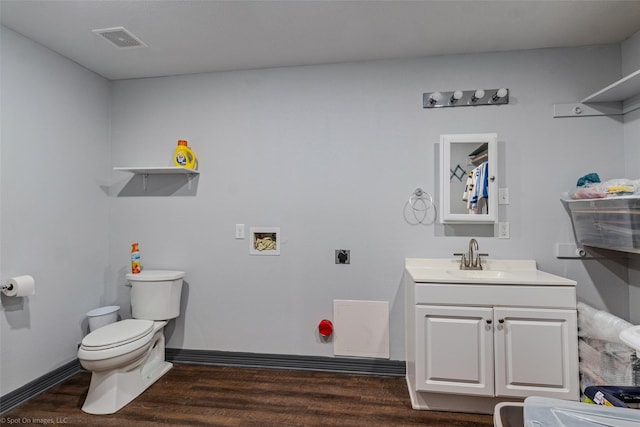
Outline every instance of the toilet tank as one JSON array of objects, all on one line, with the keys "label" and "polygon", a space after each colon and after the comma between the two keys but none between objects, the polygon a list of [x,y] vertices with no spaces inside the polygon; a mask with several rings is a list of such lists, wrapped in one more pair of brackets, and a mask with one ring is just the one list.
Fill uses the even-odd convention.
[{"label": "toilet tank", "polygon": [[159,270],[144,270],[140,273],[136,274],[127,274],[126,277],[131,285],[131,299],[132,317],[136,319],[153,320],[167,320],[175,318],[180,315],[180,304],[183,279],[185,272],[181,271]]}]

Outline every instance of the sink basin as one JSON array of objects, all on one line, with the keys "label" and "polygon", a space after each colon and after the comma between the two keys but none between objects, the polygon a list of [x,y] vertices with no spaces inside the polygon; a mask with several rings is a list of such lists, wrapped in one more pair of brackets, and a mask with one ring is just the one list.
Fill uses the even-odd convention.
[{"label": "sink basin", "polygon": [[485,270],[447,270],[448,274],[458,277],[470,279],[495,279],[508,277],[509,273],[503,271]]},{"label": "sink basin", "polygon": [[416,283],[436,283],[440,284],[449,283],[470,285],[479,284],[522,285],[539,285],[576,286],[576,282],[571,280],[538,270],[534,260],[509,260],[490,258],[482,260],[483,270],[460,270],[460,258],[406,258],[405,263],[406,271]]}]

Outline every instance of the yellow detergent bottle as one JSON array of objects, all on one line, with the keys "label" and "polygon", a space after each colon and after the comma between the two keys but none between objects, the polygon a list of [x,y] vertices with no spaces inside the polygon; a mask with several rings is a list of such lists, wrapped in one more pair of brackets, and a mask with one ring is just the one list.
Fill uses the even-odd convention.
[{"label": "yellow detergent bottle", "polygon": [[188,168],[193,169],[197,169],[198,164],[197,159],[195,155],[192,150],[188,146],[188,142],[185,140],[178,140],[178,145],[176,150],[174,154],[174,162],[175,166]]}]

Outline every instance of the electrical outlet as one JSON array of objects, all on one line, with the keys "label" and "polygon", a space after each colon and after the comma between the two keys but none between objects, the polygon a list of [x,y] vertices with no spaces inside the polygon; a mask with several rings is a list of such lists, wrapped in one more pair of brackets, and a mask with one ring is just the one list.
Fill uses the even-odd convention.
[{"label": "electrical outlet", "polygon": [[336,249],[335,252],[335,263],[338,264],[350,264],[350,250],[346,249]]},{"label": "electrical outlet", "polygon": [[235,234],[235,238],[238,239],[244,239],[245,237],[245,228],[244,224],[236,224]]},{"label": "electrical outlet", "polygon": [[498,238],[505,239],[509,239],[510,237],[510,230],[509,223],[507,222],[499,222]]}]

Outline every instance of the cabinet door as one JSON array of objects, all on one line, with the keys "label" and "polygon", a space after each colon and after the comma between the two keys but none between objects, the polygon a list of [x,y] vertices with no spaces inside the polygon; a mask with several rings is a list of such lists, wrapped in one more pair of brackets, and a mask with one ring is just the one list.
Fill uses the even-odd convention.
[{"label": "cabinet door", "polygon": [[492,396],[494,391],[492,308],[484,307],[454,307],[417,305],[416,310],[416,387],[418,391],[423,391]]},{"label": "cabinet door", "polygon": [[575,310],[507,308],[495,307],[494,312],[495,334],[495,383],[497,396],[524,397],[533,395],[547,397],[576,400],[579,396],[577,339],[577,315]]}]

